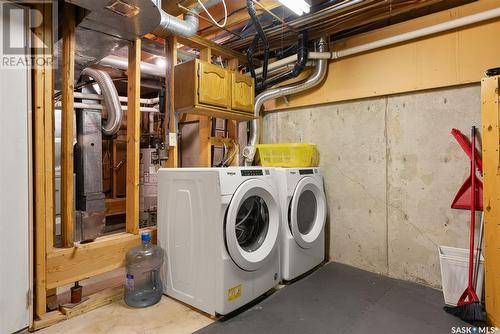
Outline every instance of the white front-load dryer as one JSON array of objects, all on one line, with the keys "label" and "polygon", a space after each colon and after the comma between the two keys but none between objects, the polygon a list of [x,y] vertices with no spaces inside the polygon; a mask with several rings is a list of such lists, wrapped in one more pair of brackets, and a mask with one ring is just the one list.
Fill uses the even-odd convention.
[{"label": "white front-load dryer", "polygon": [[255,168],[232,167],[228,168],[195,168],[159,169],[158,224],[158,243],[165,250],[166,262],[162,270],[164,293],[209,314],[227,314],[243,306],[273,288],[279,281],[279,239],[281,215],[278,196],[271,169],[255,167]]},{"label": "white front-load dryer", "polygon": [[322,178],[319,167],[313,168],[276,168],[274,172],[276,177],[280,199],[282,213],[280,257],[281,267],[281,278],[285,281],[290,281],[307,272],[323,262],[325,255],[325,235],[324,231],[327,212],[327,207]]}]

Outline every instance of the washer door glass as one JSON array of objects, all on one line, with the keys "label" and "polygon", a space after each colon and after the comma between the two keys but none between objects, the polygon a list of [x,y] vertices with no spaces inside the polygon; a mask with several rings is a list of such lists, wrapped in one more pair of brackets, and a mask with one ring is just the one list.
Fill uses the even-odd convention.
[{"label": "washer door glass", "polygon": [[238,243],[242,249],[248,252],[252,252],[259,248],[263,243],[267,234],[269,226],[269,211],[265,202],[260,196],[250,196],[242,203],[238,211],[236,219],[235,228],[236,236]]},{"label": "washer door glass", "polygon": [[293,236],[297,243],[303,248],[309,248],[316,240],[320,235],[323,230],[326,219],[326,199],[320,183],[315,179],[311,177],[305,177],[299,181],[297,185],[290,203],[289,210],[289,225]]},{"label": "washer door glass", "polygon": [[267,183],[259,179],[249,179],[239,186],[232,198],[226,213],[225,232],[225,239],[228,252],[234,262],[243,270],[252,271],[259,269],[268,258],[277,245],[280,220],[280,214],[275,190]]}]

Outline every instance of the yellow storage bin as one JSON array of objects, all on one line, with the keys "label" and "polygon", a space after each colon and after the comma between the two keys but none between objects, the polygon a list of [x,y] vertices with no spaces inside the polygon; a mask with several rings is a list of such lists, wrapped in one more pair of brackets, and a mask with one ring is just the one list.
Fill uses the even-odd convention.
[{"label": "yellow storage bin", "polygon": [[319,161],[319,157],[316,146],[315,144],[289,143],[284,144],[257,144],[257,163],[262,166],[269,167],[311,167],[318,166]]}]

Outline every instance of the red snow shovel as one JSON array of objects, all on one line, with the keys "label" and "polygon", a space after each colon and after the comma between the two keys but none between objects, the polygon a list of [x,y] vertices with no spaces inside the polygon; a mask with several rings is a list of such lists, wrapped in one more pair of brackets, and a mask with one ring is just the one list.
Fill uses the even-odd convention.
[{"label": "red snow shovel", "polygon": [[[483,185],[480,179],[476,175],[475,170],[470,172],[470,174],[457,193],[450,208],[470,210],[471,208],[472,186],[472,179],[474,176],[474,179],[477,191],[475,200],[477,210],[483,210]],[[457,129],[452,129],[451,133],[468,156],[472,161],[472,152],[474,151],[474,155],[476,166],[479,171],[480,175],[482,175],[482,160],[479,152],[471,147],[471,143],[464,134],[463,134]]]},{"label": "red snow shovel", "polygon": [[477,179],[475,173],[477,165],[476,164],[476,149],[475,151],[476,141],[475,134],[476,130],[474,126],[472,127],[471,138],[472,142],[471,147],[473,154],[471,154],[471,184],[470,199],[471,217],[470,230],[469,253],[468,280],[468,285],[459,300],[456,307],[445,306],[444,308],[447,312],[456,316],[469,323],[482,322],[487,321],[479,299],[474,288],[473,277],[474,245],[475,217],[477,197],[476,190],[477,189],[476,182]]}]

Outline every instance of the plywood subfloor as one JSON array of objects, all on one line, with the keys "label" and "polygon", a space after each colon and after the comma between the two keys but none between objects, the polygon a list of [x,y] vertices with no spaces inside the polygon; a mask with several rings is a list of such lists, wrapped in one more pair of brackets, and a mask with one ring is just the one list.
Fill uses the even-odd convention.
[{"label": "plywood subfloor", "polygon": [[163,296],[161,301],[156,305],[146,308],[140,309],[128,307],[123,301],[116,302],[79,316],[69,319],[38,332],[36,333],[51,334],[78,334],[82,333],[109,334],[124,334],[133,333],[148,334],[159,333],[166,334],[173,333],[178,334],[191,333],[210,324],[214,321],[206,316],[170,298]]}]

